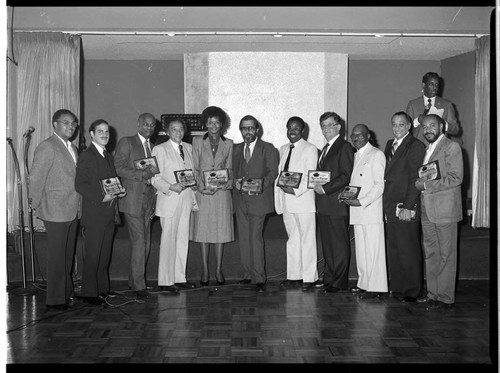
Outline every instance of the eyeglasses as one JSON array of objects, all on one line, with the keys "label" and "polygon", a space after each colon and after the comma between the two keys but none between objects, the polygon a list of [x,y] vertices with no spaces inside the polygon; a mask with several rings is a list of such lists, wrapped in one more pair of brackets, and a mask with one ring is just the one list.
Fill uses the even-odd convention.
[{"label": "eyeglasses", "polygon": [[142,125],[146,127],[150,127],[152,128],[156,126],[156,123],[152,123],[144,122]]},{"label": "eyeglasses", "polygon": [[361,133],[356,133],[358,134],[351,134],[350,137],[351,139],[362,138],[365,136]]},{"label": "eyeglasses", "polygon": [[65,126],[70,126],[76,128],[78,127],[78,122],[75,121],[71,122],[70,122],[66,120],[64,121],[56,121],[59,123],[63,124]]}]

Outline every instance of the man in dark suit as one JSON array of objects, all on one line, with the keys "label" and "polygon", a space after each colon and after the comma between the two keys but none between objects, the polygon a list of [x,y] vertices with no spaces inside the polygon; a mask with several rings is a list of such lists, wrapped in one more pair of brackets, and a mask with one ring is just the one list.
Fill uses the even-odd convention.
[{"label": "man in dark suit", "polygon": [[325,265],[325,270],[323,278],[323,284],[324,292],[335,292],[347,288],[351,253],[350,242],[348,230],[349,226],[349,206],[338,201],[338,194],[349,184],[354,162],[354,147],[340,135],[343,123],[340,117],[335,112],[325,112],[319,119],[322,132],[327,142],[319,156],[317,171],[330,171],[330,181],[322,185],[315,185],[317,216]]},{"label": "man in dark suit", "polygon": [[439,167],[440,177],[435,179],[418,178],[415,184],[416,188],[421,191],[422,214],[421,218],[425,259],[425,267],[427,290],[427,297],[416,300],[426,303],[428,309],[440,309],[452,307],[455,302],[455,294],[457,263],[458,223],[462,218],[461,187],[463,179],[463,160],[460,146],[446,137],[443,132],[445,125],[444,120],[436,115],[428,115],[423,118],[422,125],[424,134],[429,143],[423,162],[424,165],[435,161]]},{"label": "man in dark suit", "polygon": [[152,145],[148,141],[155,131],[156,119],[151,113],[144,113],[139,116],[137,126],[137,134],[133,136],[123,137],[118,143],[115,151],[114,160],[116,171],[121,180],[123,186],[127,192],[126,196],[120,200],[119,209],[124,215],[131,243],[131,249],[129,287],[136,292],[137,298],[149,298],[146,281],[146,268],[151,246],[151,221],[154,211],[156,191],[149,181],[154,174],[149,165],[144,169],[137,169],[133,161],[151,156]]},{"label": "man in dark suit", "polygon": [[423,287],[423,265],[422,250],[420,242],[420,192],[415,187],[415,182],[418,177],[418,169],[422,164],[425,152],[425,145],[409,133],[412,124],[411,119],[405,112],[397,112],[391,117],[392,130],[395,137],[387,142],[384,153],[386,157],[385,180],[383,199],[386,234],[386,246],[388,266],[389,291],[400,300],[406,302],[412,302],[422,295]]},{"label": "man in dark suit", "polygon": [[47,287],[46,304],[49,309],[66,310],[70,308],[69,304],[74,294],[72,278],[72,273],[80,209],[81,198],[75,189],[76,164],[78,157],[77,147],[70,142],[78,125],[76,116],[70,110],[62,109],[55,112],[52,118],[52,123],[54,134],[39,144],[35,150],[31,169],[29,174],[30,194],[30,203],[35,215],[43,221],[47,235]]},{"label": "man in dark suit", "polygon": [[114,297],[116,293],[110,290],[110,283],[108,270],[111,258],[113,238],[115,227],[115,215],[118,197],[124,196],[125,192],[105,192],[100,182],[117,176],[112,157],[105,149],[110,137],[109,125],[104,119],[98,119],[89,126],[89,131],[92,141],[90,145],[80,156],[78,161],[75,182],[75,187],[78,193],[82,195],[82,212],[81,223],[83,227],[84,244],[83,267],[81,295],[84,301],[92,305],[98,305],[103,304],[108,296]]},{"label": "man in dark suit", "polygon": [[[237,226],[241,260],[243,271],[243,278],[237,284],[249,284],[253,281],[257,285],[257,292],[264,292],[266,280],[265,265],[265,257],[263,231],[266,215],[274,211],[274,182],[278,173],[279,154],[276,148],[271,144],[260,139],[257,135],[261,127],[257,119],[249,114],[241,119],[239,126],[244,142],[234,145],[233,152],[233,170],[236,187],[233,191],[233,206],[235,213]],[[262,191],[258,192],[247,188],[250,181],[262,181]]]},{"label": "man in dark suit", "polygon": [[429,72],[422,77],[422,88],[423,96],[418,97],[410,101],[407,106],[406,113],[413,119],[413,129],[412,134],[426,145],[428,143],[423,133],[421,125],[423,116],[427,114],[436,114],[445,120],[445,131],[448,136],[454,136],[457,142],[462,143],[460,136],[460,127],[458,122],[453,104],[449,101],[443,98],[437,96],[439,89],[441,79],[437,73]]}]

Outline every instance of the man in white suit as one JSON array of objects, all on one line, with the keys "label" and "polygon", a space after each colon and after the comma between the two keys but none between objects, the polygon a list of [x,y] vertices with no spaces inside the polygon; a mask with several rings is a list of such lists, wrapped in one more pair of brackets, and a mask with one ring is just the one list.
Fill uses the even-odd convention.
[{"label": "man in white suit", "polygon": [[359,277],[356,288],[351,290],[358,294],[362,299],[375,298],[388,291],[383,214],[383,204],[384,176],[386,161],[384,153],[369,143],[370,135],[368,127],[363,124],[357,124],[353,129],[350,138],[357,151],[354,158],[354,166],[349,185],[361,188],[357,198],[345,202],[350,205],[350,222],[354,227],[356,263]]},{"label": "man in white suit", "polygon": [[153,148],[152,155],[157,158],[160,173],[155,175],[151,180],[152,184],[157,190],[157,198],[155,214],[160,217],[160,222],[162,229],[160,243],[158,273],[158,285],[160,290],[178,294],[179,289],[190,289],[196,286],[186,280],[186,269],[189,240],[189,228],[191,212],[195,205],[194,186],[190,187],[188,183],[176,179],[175,171],[192,170],[193,164],[191,144],[181,141],[186,131],[186,124],[180,119],[173,119],[167,125],[166,130],[169,140]]},{"label": "man in white suit", "polygon": [[280,160],[278,168],[278,175],[283,171],[302,173],[302,177],[297,187],[287,186],[279,186],[279,176],[275,183],[275,209],[278,214],[283,214],[283,219],[288,237],[286,246],[287,256],[287,279],[280,284],[281,288],[290,288],[299,286],[302,281],[302,291],[307,291],[313,288],[313,283],[318,280],[317,260],[315,205],[314,189],[307,189],[307,181],[308,171],[316,169],[318,154],[317,147],[302,138],[305,124],[302,118],[296,116],[290,118],[287,122],[287,136],[290,142],[280,147]]}]

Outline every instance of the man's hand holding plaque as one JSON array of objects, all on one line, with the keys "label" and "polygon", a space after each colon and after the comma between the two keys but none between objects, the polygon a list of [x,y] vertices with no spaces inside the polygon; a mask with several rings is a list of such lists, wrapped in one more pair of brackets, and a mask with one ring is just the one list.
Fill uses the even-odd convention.
[{"label": "man's hand holding plaque", "polygon": [[263,190],[263,183],[264,179],[262,178],[243,178],[236,181],[236,187],[242,194],[255,195],[262,194]]},{"label": "man's hand holding plaque", "polygon": [[156,174],[160,173],[157,161],[155,156],[144,158],[134,160],[134,164],[136,169],[145,171],[149,173],[147,176],[149,176],[148,179]]},{"label": "man's hand holding plaque", "polygon": [[115,197],[122,197],[126,195],[126,190],[122,185],[118,177],[114,177],[110,178],[100,179],[100,185],[104,195],[102,202],[107,202],[112,201]]},{"label": "man's hand holding plaque", "polygon": [[361,188],[362,187],[348,185],[347,187],[346,185],[340,194],[339,193],[338,200],[352,206],[360,206],[359,200],[357,199],[359,195]]},{"label": "man's hand holding plaque", "polygon": [[438,160],[436,160],[425,164],[418,169],[418,173],[419,177],[415,183],[415,188],[421,191],[425,190],[425,182],[432,180],[437,180],[441,178]]},{"label": "man's hand holding plaque", "polygon": [[323,185],[329,182],[330,182],[331,175],[331,171],[330,171],[309,170],[308,173],[307,187],[310,189],[316,189],[317,184],[319,186]]}]

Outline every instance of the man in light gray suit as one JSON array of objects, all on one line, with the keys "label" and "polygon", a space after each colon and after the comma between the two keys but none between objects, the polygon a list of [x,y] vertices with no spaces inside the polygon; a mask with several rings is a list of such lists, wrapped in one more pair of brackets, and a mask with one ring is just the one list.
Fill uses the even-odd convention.
[{"label": "man in light gray suit", "polygon": [[136,297],[144,299],[149,297],[146,281],[146,268],[151,246],[151,219],[154,213],[155,199],[155,190],[150,181],[154,174],[149,165],[143,169],[137,169],[134,161],[151,156],[152,145],[148,141],[155,131],[156,119],[151,113],[144,113],[139,116],[137,126],[137,134],[120,139],[117,145],[114,157],[114,164],[123,186],[127,190],[127,195],[119,201],[119,211],[124,213],[125,218],[131,243],[131,251],[129,281],[129,287],[136,292]]},{"label": "man in light gray suit", "polygon": [[69,141],[73,136],[78,124],[76,116],[70,110],[62,109],[55,112],[52,118],[53,135],[40,143],[35,150],[32,167],[29,174],[30,194],[29,200],[35,216],[43,221],[47,235],[47,286],[46,305],[49,310],[66,310],[70,308],[71,299],[74,295],[72,277],[73,264],[80,211],[81,196],[75,190],[76,165],[78,154],[77,148]]},{"label": "man in light gray suit", "polygon": [[440,309],[453,307],[455,300],[455,294],[457,263],[458,221],[462,220],[461,186],[463,179],[463,161],[461,149],[459,145],[446,137],[443,132],[445,125],[444,120],[437,115],[432,114],[424,117],[422,121],[422,127],[424,135],[429,143],[423,163],[425,165],[435,161],[438,165],[440,176],[434,179],[428,179],[421,176],[415,183],[415,187],[421,191],[421,217],[427,289],[427,297],[417,299],[417,302],[427,303],[427,309]]}]

